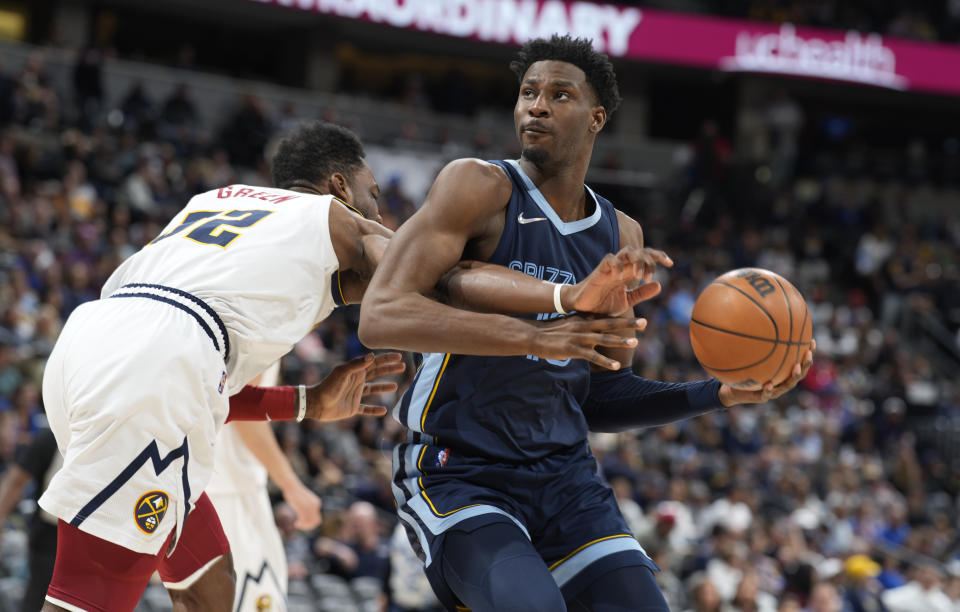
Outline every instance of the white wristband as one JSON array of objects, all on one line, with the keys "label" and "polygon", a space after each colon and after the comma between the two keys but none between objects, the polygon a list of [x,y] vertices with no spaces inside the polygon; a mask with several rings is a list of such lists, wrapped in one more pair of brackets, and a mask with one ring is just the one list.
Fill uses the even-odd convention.
[{"label": "white wristband", "polygon": [[563,284],[555,284],[554,287],[553,297],[555,309],[557,313],[562,314],[568,314],[563,308],[561,300],[561,289],[563,286]]},{"label": "white wristband", "polygon": [[296,422],[301,422],[304,418],[306,414],[307,403],[306,396],[306,386],[302,384],[297,386],[298,394],[298,404],[299,408],[297,417],[296,418]]}]

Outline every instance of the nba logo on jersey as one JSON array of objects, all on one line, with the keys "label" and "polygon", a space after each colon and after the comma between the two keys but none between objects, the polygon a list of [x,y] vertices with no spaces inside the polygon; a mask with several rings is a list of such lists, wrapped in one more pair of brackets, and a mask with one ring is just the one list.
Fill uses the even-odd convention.
[{"label": "nba logo on jersey", "polygon": [[450,450],[449,448],[445,448],[438,452],[436,460],[436,465],[439,467],[444,467],[449,459]]},{"label": "nba logo on jersey", "polygon": [[222,394],[225,387],[225,384],[227,379],[227,375],[226,371],[223,371],[222,374],[219,384],[218,389],[218,393]]}]

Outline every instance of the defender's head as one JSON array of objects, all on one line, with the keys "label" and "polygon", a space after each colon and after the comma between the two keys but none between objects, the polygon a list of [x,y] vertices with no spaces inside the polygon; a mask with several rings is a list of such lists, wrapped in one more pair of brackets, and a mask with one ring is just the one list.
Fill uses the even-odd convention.
[{"label": "defender's head", "polygon": [[561,160],[583,154],[583,149],[591,150],[596,135],[621,102],[614,68],[608,57],[593,50],[590,40],[554,35],[550,40],[540,39],[531,40],[523,45],[516,60],[509,65],[520,80],[520,89],[514,115],[523,157],[538,165],[551,160]]},{"label": "defender's head", "polygon": [[364,159],[365,155],[362,144],[353,132],[344,127],[319,121],[302,124],[293,132],[282,140],[273,161],[273,180],[276,187],[284,189],[301,188],[323,194],[332,194],[356,208],[364,217],[378,222],[382,221],[377,203],[379,187],[371,170]]}]

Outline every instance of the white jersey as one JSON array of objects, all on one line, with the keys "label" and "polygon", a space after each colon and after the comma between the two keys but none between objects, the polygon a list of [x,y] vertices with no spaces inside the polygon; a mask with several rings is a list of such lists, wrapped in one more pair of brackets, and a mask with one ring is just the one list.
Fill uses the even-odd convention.
[{"label": "white jersey", "polygon": [[75,309],[65,324],[44,370],[43,395],[49,421],[65,461],[38,502],[46,511],[92,535],[144,554],[157,555],[175,527],[178,539],[186,516],[210,480],[217,434],[228,414],[228,397],[286,353],[335,307],[329,281],[339,266],[329,232],[329,210],[334,197],[241,186],[226,187],[194,197],[153,242],[125,261],[106,282],[101,300],[85,303]]},{"label": "white jersey", "polygon": [[219,315],[228,336],[227,389],[230,396],[287,352],[336,307],[330,291],[330,279],[339,266],[329,233],[329,208],[334,198],[279,189],[233,185],[194,196],[184,209],[166,226],[160,236],[124,262],[109,278],[101,292],[104,298],[129,285],[158,285],[182,290],[202,300]]}]

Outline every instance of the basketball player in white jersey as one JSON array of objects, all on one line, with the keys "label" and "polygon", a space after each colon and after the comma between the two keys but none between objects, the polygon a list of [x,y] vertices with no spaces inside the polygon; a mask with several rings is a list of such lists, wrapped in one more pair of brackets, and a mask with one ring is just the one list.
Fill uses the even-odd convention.
[{"label": "basketball player in white jersey", "polygon": [[[336,138],[325,125],[305,126],[281,145],[274,163],[275,189],[233,185],[195,196],[151,243],[125,261],[106,282],[99,300],[82,305],[69,318],[46,366],[43,389],[48,416],[65,462],[40,500],[41,507],[59,518],[57,561],[43,610],[133,610],[154,570],[168,583],[182,582],[188,562],[170,564],[179,557],[209,564],[206,575],[220,575],[229,588],[171,590],[175,609],[230,610],[233,574],[226,539],[209,499],[201,494],[211,475],[215,437],[231,411],[232,418],[333,420],[359,414],[383,416],[384,408],[362,404],[361,395],[395,390],[394,383],[368,384],[369,379],[402,371],[399,354],[369,355],[338,367],[323,382],[311,388],[245,388],[246,383],[285,353],[334,309],[330,280],[335,277],[340,298],[358,299],[391,232],[378,224],[377,187],[357,141],[358,155],[329,172],[323,152]],[[524,352],[551,359],[585,358],[602,365],[611,363],[594,350],[597,345],[624,346],[628,342],[611,331],[640,325],[632,319],[545,322],[519,321],[510,330],[514,346],[517,333],[527,340]],[[577,307],[573,287],[565,292],[515,272],[506,286],[530,288],[511,304],[541,313],[544,293],[561,310]],[[629,259],[604,277],[639,276],[636,262]],[[614,303],[625,294],[623,282],[611,292]],[[341,130],[339,141],[357,140],[347,130]]]},{"label": "basketball player in white jersey", "polygon": [[[58,557],[46,604],[49,609],[96,610],[132,610],[155,568],[168,583],[180,577],[164,571],[163,562],[178,541],[192,507],[208,516],[207,543],[226,549],[226,542],[209,501],[200,497],[212,470],[214,441],[227,416],[228,398],[292,347],[335,308],[329,282],[335,271],[369,277],[373,265],[365,253],[365,240],[390,232],[366,216],[377,218],[375,191],[354,194],[347,185],[344,194],[365,212],[364,216],[313,186],[308,175],[279,189],[232,186],[197,195],[151,244],[125,261],[106,282],[100,300],[80,306],[70,317],[47,364],[44,381],[44,403],[65,462],[40,500],[41,507],[58,517]],[[352,363],[310,391],[298,393],[300,416],[328,419],[384,412],[360,403],[367,375],[401,371],[398,354]],[[310,159],[311,134],[307,130],[281,148],[277,165],[297,165],[296,158]],[[292,419],[294,402],[279,404],[282,413],[260,415]],[[360,157],[360,172],[370,174]]]}]

